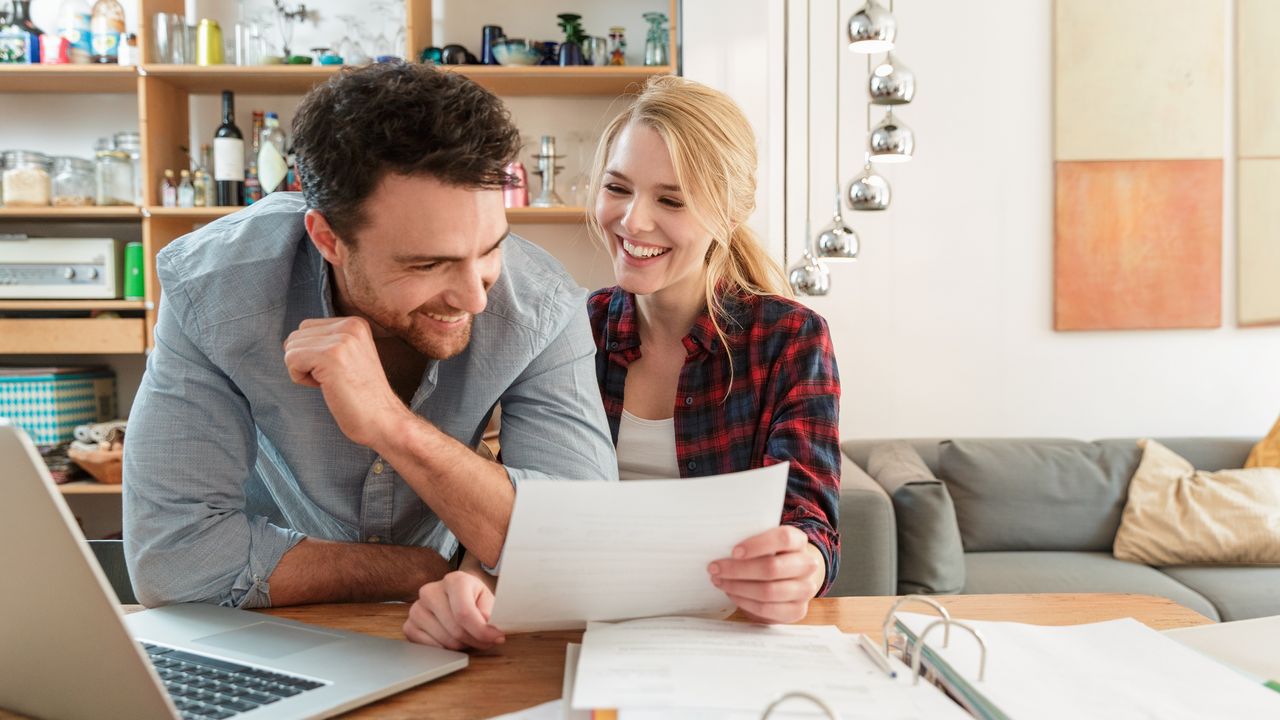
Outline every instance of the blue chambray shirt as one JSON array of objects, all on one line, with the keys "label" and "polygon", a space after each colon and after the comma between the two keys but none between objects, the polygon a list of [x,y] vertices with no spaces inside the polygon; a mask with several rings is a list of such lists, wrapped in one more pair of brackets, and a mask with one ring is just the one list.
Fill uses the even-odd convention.
[{"label": "blue chambray shirt", "polygon": [[[431,547],[450,559],[459,543],[439,518],[376,452],[348,440],[333,419],[319,390],[292,383],[283,360],[283,342],[304,319],[334,316],[327,265],[304,231],[305,204],[298,193],[278,193],[175,241],[157,255],[157,271],[164,291],[151,356],[129,419],[124,468],[124,533],[129,570],[138,598],[147,605],[200,601],[247,608],[270,605],[268,579],[284,553],[306,536],[349,542],[380,542]],[[503,245],[503,267],[484,312],[475,317],[469,347],[457,357],[430,363],[409,407],[468,447],[477,444],[496,403],[502,404],[501,443],[504,463],[513,484],[532,478],[616,480],[616,459],[594,372],[595,347],[584,307],[585,293],[551,256],[528,242],[512,235]]]}]

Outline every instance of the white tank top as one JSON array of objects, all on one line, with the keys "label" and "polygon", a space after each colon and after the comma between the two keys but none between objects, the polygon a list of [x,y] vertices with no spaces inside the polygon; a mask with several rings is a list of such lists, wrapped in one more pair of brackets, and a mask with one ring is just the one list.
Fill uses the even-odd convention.
[{"label": "white tank top", "polygon": [[680,479],[678,465],[674,427],[674,418],[652,420],[636,417],[624,409],[620,421],[616,448],[620,480],[651,479]]}]

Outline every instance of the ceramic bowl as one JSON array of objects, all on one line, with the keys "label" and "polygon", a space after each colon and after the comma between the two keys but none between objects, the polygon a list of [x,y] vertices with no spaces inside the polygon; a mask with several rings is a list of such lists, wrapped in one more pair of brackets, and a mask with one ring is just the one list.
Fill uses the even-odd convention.
[{"label": "ceramic bowl", "polygon": [[539,43],[522,39],[507,39],[493,45],[492,50],[493,55],[499,64],[515,66],[530,66],[539,64],[543,56]]}]

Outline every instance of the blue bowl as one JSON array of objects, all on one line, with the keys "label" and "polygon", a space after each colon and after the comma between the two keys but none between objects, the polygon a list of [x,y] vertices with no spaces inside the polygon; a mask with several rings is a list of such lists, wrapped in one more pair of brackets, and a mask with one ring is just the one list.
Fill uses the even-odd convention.
[{"label": "blue bowl", "polygon": [[495,59],[500,65],[517,66],[528,66],[537,65],[542,59],[543,55],[540,43],[521,39],[507,39],[494,44],[491,49]]}]

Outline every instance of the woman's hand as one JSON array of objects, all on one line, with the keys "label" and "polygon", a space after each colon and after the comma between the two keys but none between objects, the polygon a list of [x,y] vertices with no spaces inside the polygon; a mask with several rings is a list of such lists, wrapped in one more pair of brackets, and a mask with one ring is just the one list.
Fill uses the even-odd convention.
[{"label": "woman's hand", "polygon": [[783,525],[752,537],[740,543],[733,549],[732,557],[715,561],[708,566],[712,583],[727,594],[743,612],[758,621],[769,623],[790,623],[798,621],[806,615],[809,602],[821,588],[825,577],[825,562],[819,550],[810,543],[804,533],[794,527]]},{"label": "woman's hand", "polygon": [[449,573],[441,580],[423,585],[403,627],[406,638],[413,642],[454,650],[471,649],[488,649],[505,641],[503,633],[488,623],[494,600],[494,593],[488,582],[470,571],[461,570]]}]

